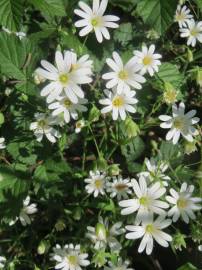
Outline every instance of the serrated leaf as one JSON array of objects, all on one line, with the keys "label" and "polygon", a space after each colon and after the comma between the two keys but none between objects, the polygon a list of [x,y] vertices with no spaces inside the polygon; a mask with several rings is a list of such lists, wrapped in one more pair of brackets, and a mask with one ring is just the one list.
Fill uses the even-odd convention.
[{"label": "serrated leaf", "polygon": [[143,140],[138,136],[136,137],[131,139],[129,143],[126,144],[121,146],[121,151],[122,153],[128,161],[133,161],[137,159],[141,155],[145,148]]},{"label": "serrated leaf", "polygon": [[173,21],[173,17],[177,6],[177,1],[175,0],[171,0],[167,1],[163,0],[139,0],[137,6],[137,11],[139,14],[143,19],[143,21],[160,34],[163,35]]},{"label": "serrated leaf", "polygon": [[20,80],[24,80],[26,79],[25,75],[22,70],[23,64],[25,63],[26,57],[26,51],[24,47],[20,42],[18,38],[12,35],[8,35],[8,34],[2,32],[1,34],[0,32],[0,69],[2,73],[10,78],[14,78]]},{"label": "serrated leaf", "polygon": [[23,13],[23,1],[21,0],[1,0],[0,3],[0,24],[6,28],[7,28],[12,31],[19,31],[20,29],[20,23]]},{"label": "serrated leaf", "polygon": [[41,12],[46,14],[50,16],[65,16],[66,14],[64,5],[62,0],[42,0],[44,1],[38,0],[29,0],[30,3],[34,5],[36,9],[40,10]]},{"label": "serrated leaf", "polygon": [[124,23],[122,24],[121,24],[119,28],[114,32],[114,40],[118,41],[122,45],[124,46],[128,44],[128,42],[132,40],[133,36],[133,31],[132,24],[130,23]]},{"label": "serrated leaf", "polygon": [[180,87],[183,82],[184,76],[179,72],[178,67],[170,63],[164,63],[160,66],[157,79],[159,78],[163,81],[172,83],[172,84],[176,89]]}]

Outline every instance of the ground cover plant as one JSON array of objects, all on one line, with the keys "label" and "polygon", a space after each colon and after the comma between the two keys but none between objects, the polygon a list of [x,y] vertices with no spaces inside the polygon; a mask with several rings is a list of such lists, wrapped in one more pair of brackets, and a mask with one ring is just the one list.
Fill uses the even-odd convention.
[{"label": "ground cover plant", "polygon": [[201,143],[202,83],[202,0],[82,0],[0,0],[0,179],[0,269],[17,270],[46,270],[50,269],[73,270],[89,269],[118,270],[193,270],[202,269],[202,166],[201,161],[202,147]]}]

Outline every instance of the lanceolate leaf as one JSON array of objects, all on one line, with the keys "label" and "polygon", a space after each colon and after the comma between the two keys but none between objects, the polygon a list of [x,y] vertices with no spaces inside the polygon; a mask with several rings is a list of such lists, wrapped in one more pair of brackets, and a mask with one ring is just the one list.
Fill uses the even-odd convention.
[{"label": "lanceolate leaf", "polygon": [[167,29],[173,21],[174,15],[178,1],[174,0],[164,1],[166,0],[138,0],[137,10],[139,14],[143,19],[145,23],[155,30],[160,34],[164,34]]}]

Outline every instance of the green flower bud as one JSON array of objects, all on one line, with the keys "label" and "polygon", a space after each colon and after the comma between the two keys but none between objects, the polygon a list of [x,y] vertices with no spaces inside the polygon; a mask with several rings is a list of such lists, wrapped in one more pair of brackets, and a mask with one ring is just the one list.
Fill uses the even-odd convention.
[{"label": "green flower bud", "polygon": [[200,87],[201,89],[202,87],[202,68],[198,68],[196,76],[196,79],[197,83]]},{"label": "green flower bud", "polygon": [[94,104],[92,108],[90,111],[88,120],[91,122],[95,122],[99,120],[100,115],[100,111]]},{"label": "green flower bud", "polygon": [[82,213],[82,208],[80,207],[76,207],[74,210],[73,218],[78,221],[81,219]]},{"label": "green flower bud", "polygon": [[185,144],[185,153],[188,155],[196,151],[197,151],[197,147],[196,144],[197,142],[196,141],[190,142],[186,141]]},{"label": "green flower bud", "polygon": [[108,169],[108,172],[110,176],[116,176],[120,174],[120,171],[119,164],[112,164],[114,165],[110,165]]},{"label": "green flower bud", "polygon": [[104,225],[105,224],[99,223],[97,223],[95,229],[95,233],[98,239],[101,240],[105,241],[107,236],[107,231]]},{"label": "green flower bud", "polygon": [[186,248],[186,244],[185,239],[186,235],[184,235],[179,232],[178,232],[173,236],[173,240],[172,242],[173,246],[176,250],[180,250],[181,252],[182,248]]},{"label": "green flower bud", "polygon": [[124,123],[125,127],[125,131],[127,135],[129,138],[136,137],[140,132],[139,126],[130,118],[127,118]]},{"label": "green flower bud", "polygon": [[187,58],[189,62],[192,62],[193,60],[193,55],[192,51],[188,48],[187,53]]},{"label": "green flower bud", "polygon": [[46,251],[49,245],[48,245],[47,241],[43,240],[39,243],[37,250],[37,252],[39,255],[43,255]]},{"label": "green flower bud", "polygon": [[59,231],[63,231],[66,227],[66,226],[63,220],[58,220],[56,224],[55,223],[55,227],[56,231],[61,232]]}]

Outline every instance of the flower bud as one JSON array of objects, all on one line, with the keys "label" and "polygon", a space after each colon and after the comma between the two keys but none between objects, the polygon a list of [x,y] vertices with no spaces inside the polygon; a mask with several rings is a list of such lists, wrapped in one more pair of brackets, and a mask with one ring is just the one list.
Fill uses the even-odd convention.
[{"label": "flower bud", "polygon": [[140,132],[139,126],[130,118],[127,118],[124,123],[125,127],[125,131],[129,138],[136,137]]},{"label": "flower bud", "polygon": [[197,147],[196,144],[197,142],[196,141],[190,142],[186,141],[185,144],[185,153],[188,155],[196,151],[197,151]]},{"label": "flower bud", "polygon": [[192,62],[193,60],[193,55],[192,51],[188,48],[187,53],[187,58],[189,62]]},{"label": "flower bud", "polygon": [[112,164],[114,165],[110,165],[108,169],[108,172],[110,176],[117,176],[121,173],[120,172],[119,164]]},{"label": "flower bud", "polygon": [[43,255],[45,253],[47,246],[47,245],[46,241],[42,240],[39,244],[38,249],[37,247],[37,252],[39,255]]},{"label": "flower bud", "polygon": [[100,115],[100,111],[94,104],[90,111],[89,115],[89,119],[87,119],[91,122],[95,122],[99,120]]},{"label": "flower bud", "polygon": [[98,239],[102,241],[105,241],[107,236],[107,232],[105,227],[104,224],[100,223],[97,223],[95,229],[95,233]]},{"label": "flower bud", "polygon": [[172,241],[174,247],[176,250],[180,250],[181,251],[183,247],[186,248],[186,244],[185,239],[186,236],[182,234],[179,232],[178,232],[174,235],[173,239],[173,243]]},{"label": "flower bud", "polygon": [[196,79],[197,83],[200,87],[201,89],[202,87],[202,68],[198,68],[196,76]]},{"label": "flower bud", "polygon": [[45,78],[38,73],[38,69],[36,69],[33,75],[34,77],[34,81],[36,85],[37,85],[46,81],[46,78]]}]

